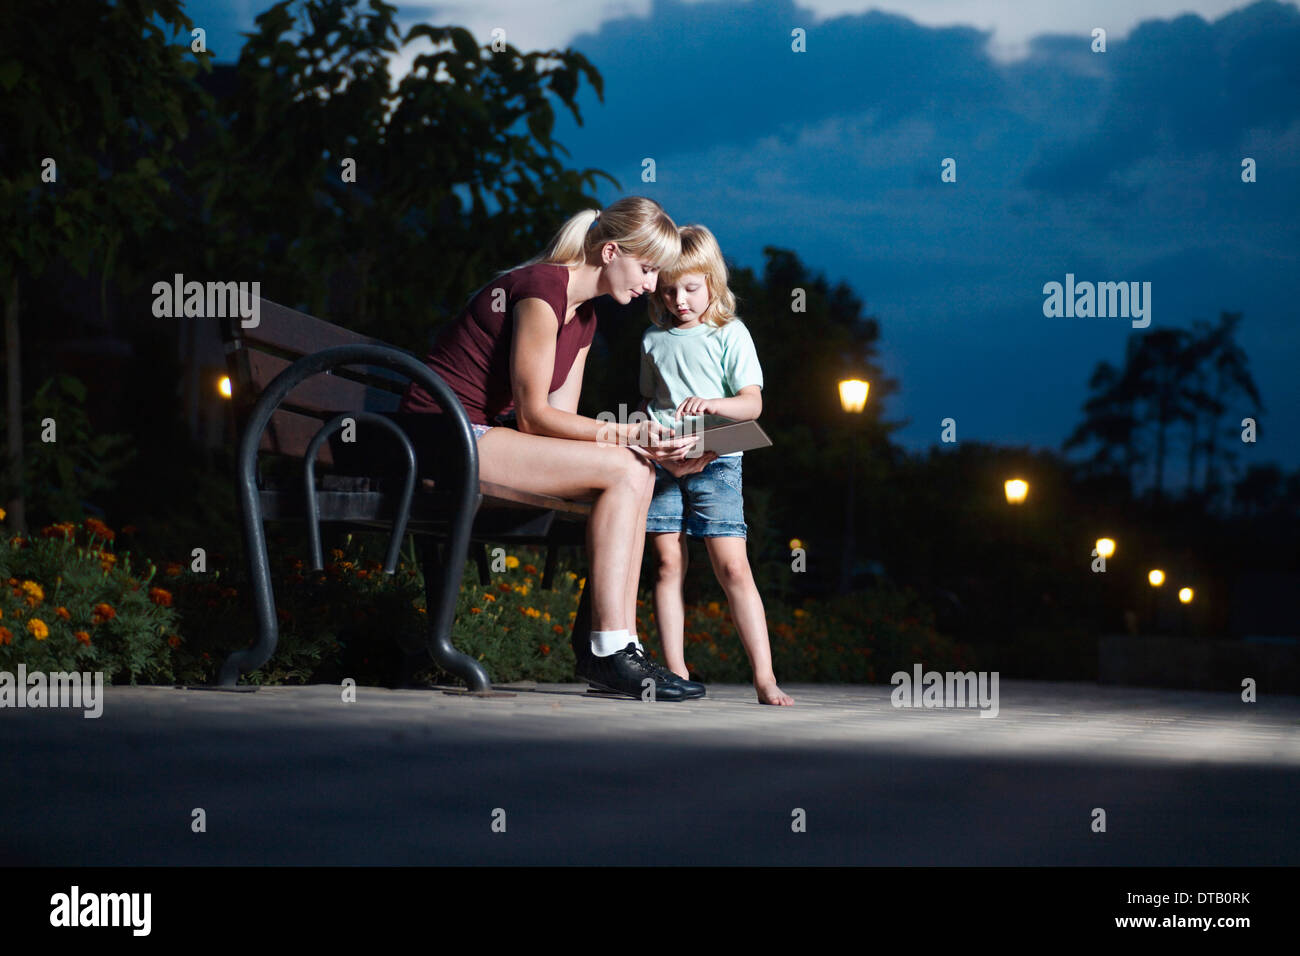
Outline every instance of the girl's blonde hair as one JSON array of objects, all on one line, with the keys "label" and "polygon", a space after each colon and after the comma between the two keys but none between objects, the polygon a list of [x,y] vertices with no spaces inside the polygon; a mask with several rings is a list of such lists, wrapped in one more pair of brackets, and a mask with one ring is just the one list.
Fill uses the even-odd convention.
[{"label": "girl's blonde hair", "polygon": [[541,252],[531,259],[502,273],[540,263],[548,263],[572,266],[598,262],[600,247],[609,242],[615,242],[624,253],[654,264],[662,270],[672,266],[681,254],[681,243],[676,225],[657,202],[646,197],[630,196],[615,201],[603,210],[586,209],[570,217]]},{"label": "girl's blonde hair", "polygon": [[[736,318],[736,298],[727,285],[728,272],[717,240],[706,226],[695,224],[680,228],[681,254],[674,264],[664,268],[659,275],[659,287],[674,284],[681,276],[691,273],[699,273],[705,276],[710,296],[709,303],[701,316],[701,321],[718,329]],[[672,327],[671,319],[658,294],[650,297],[650,318],[658,326],[664,328]]]}]

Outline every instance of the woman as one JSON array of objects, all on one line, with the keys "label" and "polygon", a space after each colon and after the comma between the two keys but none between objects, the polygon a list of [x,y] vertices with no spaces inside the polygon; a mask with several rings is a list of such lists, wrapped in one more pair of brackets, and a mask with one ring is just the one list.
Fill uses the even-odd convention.
[{"label": "woman", "polygon": [[[607,294],[623,305],[655,290],[659,269],[673,264],[681,251],[677,228],[658,203],[643,197],[626,197],[602,211],[584,210],[568,220],[539,256],[498,276],[475,294],[457,318],[440,333],[426,361],[461,400],[478,440],[480,480],[559,497],[594,499],[587,533],[592,611],[589,655],[578,640],[578,674],[597,686],[640,698],[646,677],[654,680],[655,700],[676,700],[704,696],[703,685],[683,679],[647,659],[636,635],[636,598],[646,530],[646,515],[655,485],[655,461],[679,475],[701,470],[715,455],[685,457],[692,437],[672,438],[670,431],[653,422],[614,424],[576,414],[584,370],[596,324],[594,298]],[[399,407],[402,413],[441,411],[426,390],[412,382]],[[493,420],[515,409],[518,428],[493,427]]]}]

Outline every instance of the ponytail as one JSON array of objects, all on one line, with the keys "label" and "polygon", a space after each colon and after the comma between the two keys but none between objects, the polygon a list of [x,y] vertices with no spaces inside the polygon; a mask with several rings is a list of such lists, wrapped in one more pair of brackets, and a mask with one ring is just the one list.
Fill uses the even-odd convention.
[{"label": "ponytail", "polygon": [[626,253],[653,263],[661,269],[673,266],[682,250],[677,227],[658,203],[648,198],[632,196],[617,200],[603,210],[585,209],[570,217],[537,256],[497,275],[542,262],[570,266],[575,266],[594,261],[601,247],[613,241]]}]

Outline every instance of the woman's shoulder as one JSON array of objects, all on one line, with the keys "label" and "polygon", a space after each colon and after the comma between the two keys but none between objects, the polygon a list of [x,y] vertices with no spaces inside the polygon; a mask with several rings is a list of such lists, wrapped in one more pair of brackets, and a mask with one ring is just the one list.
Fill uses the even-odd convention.
[{"label": "woman's shoulder", "polygon": [[567,266],[551,263],[535,263],[512,270],[503,277],[516,297],[526,297],[534,295],[548,299],[567,294],[568,276]]}]

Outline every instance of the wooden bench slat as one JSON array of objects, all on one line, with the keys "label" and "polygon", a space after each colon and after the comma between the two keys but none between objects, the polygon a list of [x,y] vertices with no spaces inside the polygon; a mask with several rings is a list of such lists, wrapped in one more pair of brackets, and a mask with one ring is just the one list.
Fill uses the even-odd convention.
[{"label": "wooden bench slat", "polygon": [[279,350],[301,356],[339,345],[366,344],[386,345],[382,341],[324,321],[267,300],[260,299],[260,323],[254,328],[244,328],[238,323],[234,323],[236,334],[245,343]]},{"label": "wooden bench slat", "polygon": [[[323,424],[324,420],[279,408],[272,415],[260,443],[261,450],[275,454],[298,459],[304,458],[309,444]],[[327,441],[320,447],[317,462],[332,466],[334,461],[331,449]]]},{"label": "wooden bench slat", "polygon": [[[401,397],[394,392],[368,386],[335,374],[318,374],[298,384],[285,398],[284,402],[303,409],[332,415],[341,410],[363,410],[381,412],[396,411]],[[266,353],[249,350],[247,357],[252,395],[260,394],[275,377],[292,364],[289,360]]]}]

